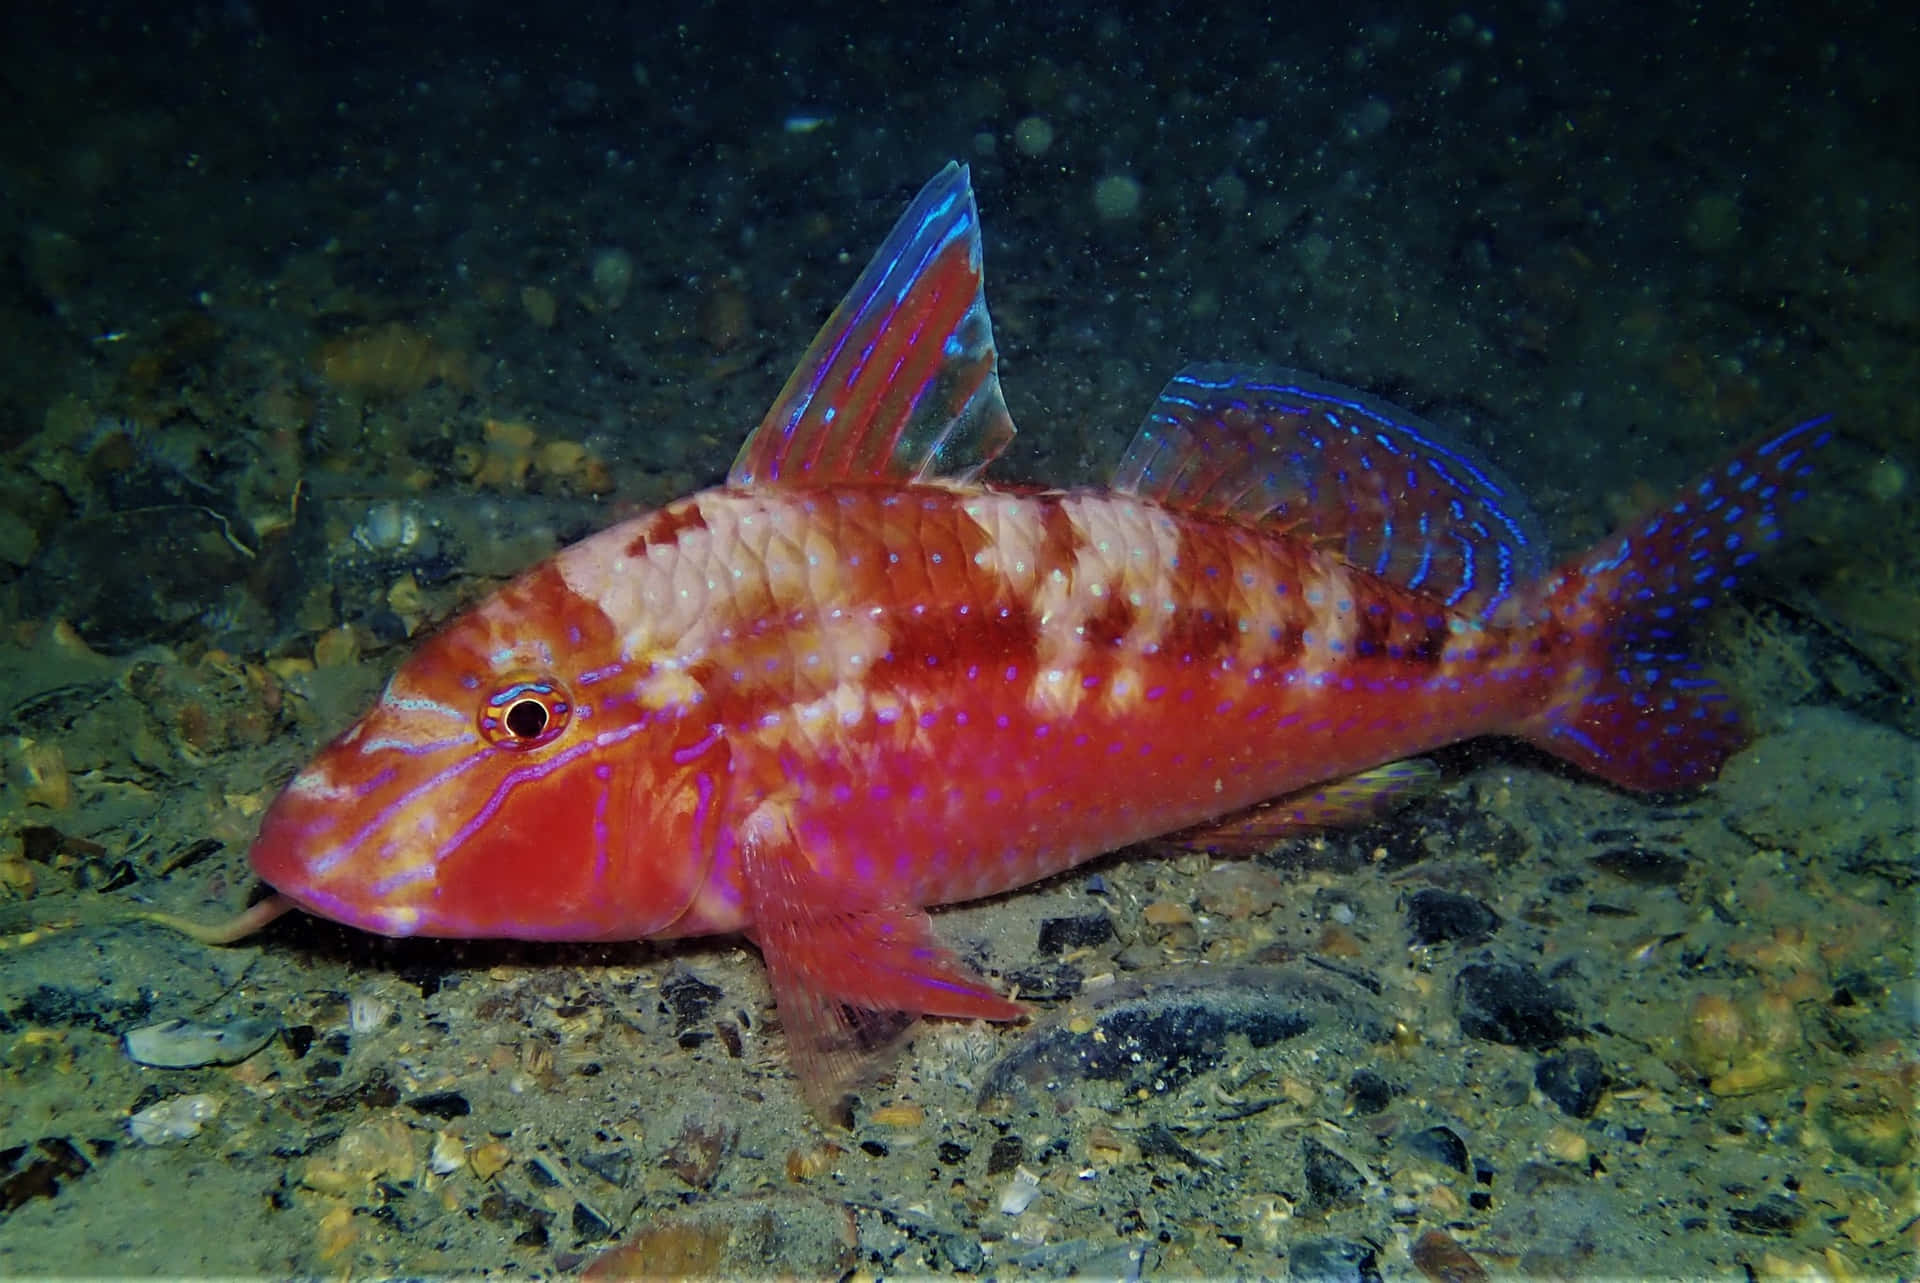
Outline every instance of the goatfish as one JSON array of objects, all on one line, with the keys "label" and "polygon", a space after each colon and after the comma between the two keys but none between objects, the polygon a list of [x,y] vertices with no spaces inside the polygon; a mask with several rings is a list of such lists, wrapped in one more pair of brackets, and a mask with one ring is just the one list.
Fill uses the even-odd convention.
[{"label": "goatfish", "polygon": [[1052,489],[998,485],[982,475],[1013,438],[985,296],[979,219],[967,169],[950,163],[912,201],[741,448],[725,482],[567,546],[428,637],[397,670],[375,705],[293,777],[266,812],[249,861],[276,894],[236,921],[233,935],[292,907],[380,935],[608,942],[743,933],[762,953],[804,1099],[827,1114],[872,1070],[872,1048],[923,1016],[1010,1021],[1025,1010],[938,942],[927,908],[1007,892],[1147,838],[1234,851],[1365,815],[1427,774],[1419,755],[1471,736],[1515,736],[1626,790],[1677,790],[1709,782],[1746,736],[1733,702],[1680,648],[1680,631],[1772,540],[1828,432],[1822,417],[1753,443],[1660,510],[1557,565],[1517,488],[1443,429],[1362,392],[1287,370],[1194,364],[1168,382],[1104,487]]}]

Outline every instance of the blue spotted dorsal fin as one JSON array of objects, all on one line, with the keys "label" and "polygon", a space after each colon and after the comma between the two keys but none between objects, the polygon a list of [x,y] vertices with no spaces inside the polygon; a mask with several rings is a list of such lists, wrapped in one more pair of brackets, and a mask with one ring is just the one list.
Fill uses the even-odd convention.
[{"label": "blue spotted dorsal fin", "polygon": [[1180,372],[1165,388],[1115,471],[1113,488],[1184,508],[1291,530],[1330,548],[1355,567],[1434,598],[1465,617],[1488,620],[1546,568],[1546,545],[1539,525],[1515,487],[1467,448],[1416,416],[1355,390],[1291,371],[1251,369],[1228,365],[1192,365]]},{"label": "blue spotted dorsal fin", "polygon": [[772,408],[742,446],[728,483],[814,485],[854,481],[906,482],[933,479],[972,479],[1005,448],[1015,434],[997,379],[997,353],[984,297],[979,221],[967,169],[951,162],[922,189],[804,354]]}]

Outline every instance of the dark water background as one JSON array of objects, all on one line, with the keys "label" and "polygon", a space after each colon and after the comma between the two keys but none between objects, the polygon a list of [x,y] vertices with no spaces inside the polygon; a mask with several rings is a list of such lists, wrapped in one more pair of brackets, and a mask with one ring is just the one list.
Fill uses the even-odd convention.
[{"label": "dark water background", "polygon": [[[698,973],[751,1016],[765,996],[750,953],[599,956],[399,951],[299,926],[236,963],[129,931],[0,950],[0,1273],[555,1272],[687,1205],[740,1209],[768,1185],[856,1228],[733,1247],[812,1272],[1107,1272],[1226,1273],[1337,1277],[1437,1268],[1429,1228],[1521,1273],[1899,1271],[1911,1250],[1913,768],[1920,305],[1920,40],[1900,5],[994,6],[249,5],[10,5],[0,24],[0,861],[9,896],[111,893],[206,916],[239,903],[257,802],[367,698],[416,634],[499,578],[618,516],[714,481],[905,200],[949,158],[973,167],[1006,397],[1022,433],[1007,471],[1042,482],[1098,481],[1167,376],[1194,359],[1295,366],[1384,395],[1454,429],[1519,477],[1562,546],[1582,545],[1756,433],[1826,410],[1843,430],[1797,536],[1713,629],[1709,655],[1735,675],[1774,751],[1717,795],[1657,808],[1504,759],[1467,780],[1425,834],[1500,828],[1493,871],[1391,862],[1500,910],[1506,959],[1555,960],[1535,932],[1612,960],[1682,936],[1656,979],[1608,962],[1586,978],[1579,1042],[1600,1048],[1614,1095],[1595,1121],[1530,1115],[1535,1053],[1411,1021],[1444,1053],[1389,1056],[1405,1125],[1367,1124],[1353,1064],[1329,1055],[1318,1105],[1295,1102],[1371,1178],[1331,1200],[1313,1154],[1212,1131],[1199,1158],[1178,1116],[990,1117],[931,1085],[919,1133],[860,1132],[822,1182],[789,1181],[806,1129],[772,1051],[749,1090],[695,1058],[617,1088],[567,1058],[581,1010],[637,1009],[628,1064],[685,1045],[660,977]],[[266,1010],[289,1030],[261,1065],[168,1072],[128,1064],[117,1036],[166,1016],[230,1019]],[[1174,965],[1327,945],[1167,934],[1138,905],[1219,893],[1206,864],[1108,871],[1144,879],[1119,935],[1154,939]],[[1556,863],[1664,841],[1694,862],[1681,887],[1577,883]],[[131,1140],[126,1117],[184,1093],[225,1100],[217,1124],[169,1148]],[[1050,1229],[998,1212],[1005,1136],[1048,1183]],[[1372,894],[1381,926],[1352,965],[1406,973],[1404,880]],[[1407,1178],[1402,1140],[1444,1125],[1469,1134],[1477,1164]],[[1276,865],[1320,924],[1329,887],[1372,877],[1361,843],[1352,866]],[[1114,889],[1075,884],[981,912],[1068,914]],[[1415,967],[1456,1023],[1466,946]],[[763,1114],[702,1163],[700,1112]],[[1639,989],[1665,1003],[1638,1041],[1608,1041]],[[483,1120],[396,1104],[450,1089],[470,1093]],[[1114,1203],[1074,1201],[1080,1167],[1109,1173]],[[467,1158],[448,1173],[426,1165],[439,1128]],[[944,1043],[920,1067],[929,1084],[972,1052]],[[593,1114],[593,1093],[626,1094],[629,1126]],[[454,1018],[435,1006],[444,979],[481,1005]],[[512,1163],[481,1181],[471,1155],[492,1142]]]}]

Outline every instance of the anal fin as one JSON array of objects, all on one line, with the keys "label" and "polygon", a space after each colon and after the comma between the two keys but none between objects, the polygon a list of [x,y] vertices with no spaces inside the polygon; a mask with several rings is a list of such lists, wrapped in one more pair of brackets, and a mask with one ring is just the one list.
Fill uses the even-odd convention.
[{"label": "anal fin", "polygon": [[1183,831],[1167,840],[1184,849],[1236,855],[1254,854],[1304,830],[1357,826],[1377,821],[1435,785],[1440,771],[1425,759],[1416,758],[1393,762],[1277,798],[1204,826]]},{"label": "anal fin", "polygon": [[803,1097],[821,1118],[844,1123],[846,1095],[879,1074],[918,1015],[1010,1021],[1021,1016],[1026,1008],[1003,996],[935,940],[928,914],[914,906],[882,903],[818,872],[795,836],[782,804],[769,800],[750,819],[743,834],[745,884],[754,923],[750,935],[763,953]]}]

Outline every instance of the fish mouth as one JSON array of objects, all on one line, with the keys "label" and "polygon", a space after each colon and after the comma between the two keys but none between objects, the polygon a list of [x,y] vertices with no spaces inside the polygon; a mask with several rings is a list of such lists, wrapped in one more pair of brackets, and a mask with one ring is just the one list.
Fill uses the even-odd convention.
[{"label": "fish mouth", "polygon": [[399,890],[363,878],[355,869],[356,847],[341,834],[338,812],[330,806],[301,796],[304,774],[291,782],[267,811],[247,857],[254,874],[305,913],[386,937],[421,934],[421,916],[418,910],[389,898]]}]

